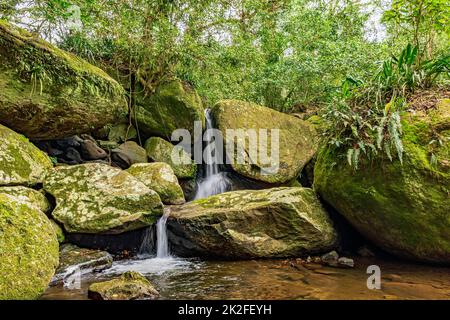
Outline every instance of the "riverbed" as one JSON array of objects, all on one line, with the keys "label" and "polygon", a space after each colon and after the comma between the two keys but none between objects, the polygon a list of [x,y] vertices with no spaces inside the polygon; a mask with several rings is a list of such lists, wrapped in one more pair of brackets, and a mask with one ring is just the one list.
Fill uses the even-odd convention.
[{"label": "riverbed", "polygon": [[[304,264],[294,260],[209,261],[169,257],[169,258],[152,258],[116,261],[111,268],[100,273],[83,275],[80,289],[67,289],[61,284],[47,289],[41,299],[87,299],[87,289],[90,283],[106,280],[126,271],[131,270],[140,272],[150,280],[161,294],[160,299],[354,299],[450,299],[450,268],[439,267],[406,263],[398,260],[354,257],[355,267],[351,269],[336,268],[314,264]],[[378,265],[381,271],[381,289],[368,289],[367,284],[367,268],[371,265]]]}]

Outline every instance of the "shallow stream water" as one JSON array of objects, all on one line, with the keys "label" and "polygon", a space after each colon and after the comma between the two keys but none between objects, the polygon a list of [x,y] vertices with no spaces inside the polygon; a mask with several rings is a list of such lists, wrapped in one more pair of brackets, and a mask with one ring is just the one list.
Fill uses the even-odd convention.
[{"label": "shallow stream water", "polygon": [[[87,289],[90,283],[106,280],[125,271],[132,270],[140,272],[150,280],[161,294],[161,299],[450,299],[450,268],[410,264],[404,262],[363,258],[355,258],[356,266],[352,269],[340,269],[313,264],[303,265],[292,260],[213,261],[205,261],[170,257],[168,258],[154,258],[138,260],[127,260],[115,262],[111,268],[100,273],[82,276],[81,289],[69,290],[60,285],[48,288],[41,299],[87,299]],[[376,264],[381,268],[381,290],[371,290],[367,288],[367,266]]]}]

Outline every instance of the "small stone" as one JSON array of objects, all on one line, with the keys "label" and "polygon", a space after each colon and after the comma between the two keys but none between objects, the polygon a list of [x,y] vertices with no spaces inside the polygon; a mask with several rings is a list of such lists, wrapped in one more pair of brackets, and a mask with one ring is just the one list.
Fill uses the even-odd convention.
[{"label": "small stone", "polygon": [[81,145],[81,154],[84,159],[89,160],[96,160],[103,159],[107,157],[107,153],[94,142],[91,140],[83,140],[80,145]]},{"label": "small stone", "polygon": [[322,262],[330,266],[336,267],[337,265],[338,267],[338,262],[339,256],[337,252],[335,251],[331,251],[331,252],[324,254],[321,258]]},{"label": "small stone", "polygon": [[346,268],[353,268],[354,266],[354,260],[350,258],[344,257],[340,257],[338,260],[338,266]]},{"label": "small stone", "polygon": [[153,300],[159,297],[159,293],[147,279],[140,273],[132,271],[128,271],[120,276],[108,281],[91,284],[88,291],[88,298],[95,300]]}]

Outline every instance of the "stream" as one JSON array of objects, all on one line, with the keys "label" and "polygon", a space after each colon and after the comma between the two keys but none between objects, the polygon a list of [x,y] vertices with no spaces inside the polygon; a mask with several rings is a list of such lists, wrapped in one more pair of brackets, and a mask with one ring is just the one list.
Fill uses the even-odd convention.
[{"label": "stream", "polygon": [[[340,269],[312,264],[303,266],[292,260],[211,261],[204,261],[193,259],[183,259],[173,257],[116,261],[111,268],[100,273],[83,276],[80,290],[65,289],[62,285],[48,288],[41,299],[87,299],[87,289],[90,283],[106,280],[125,271],[132,270],[140,272],[150,280],[161,294],[160,299],[352,299],[450,299],[450,269],[438,267],[410,264],[394,260],[385,260],[354,257],[356,264],[354,269]],[[373,263],[381,267],[381,290],[369,290],[365,284],[369,275],[366,272],[367,267]]]}]

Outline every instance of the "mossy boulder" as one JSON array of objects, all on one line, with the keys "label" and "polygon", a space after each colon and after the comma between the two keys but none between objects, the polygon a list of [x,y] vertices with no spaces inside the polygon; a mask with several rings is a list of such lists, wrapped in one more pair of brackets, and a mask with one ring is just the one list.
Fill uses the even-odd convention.
[{"label": "mossy boulder", "polygon": [[178,182],[178,180],[171,167],[167,163],[161,162],[154,162],[156,163],[134,164],[128,169],[126,171],[150,188],[158,193],[161,199],[164,204],[183,204],[185,201],[183,191]]},{"label": "mossy boulder", "polygon": [[52,213],[53,218],[64,225],[64,229],[70,233],[102,233],[115,234],[137,229],[153,224],[163,212],[162,204],[160,198],[156,192],[150,189],[130,174],[119,169],[100,163],[91,163],[80,165],[56,167],[48,176],[44,183],[44,189],[56,199],[56,206]]},{"label": "mossy boulder", "polygon": [[[234,170],[244,176],[272,184],[281,184],[296,178],[306,163],[308,163],[316,152],[318,147],[318,135],[313,124],[295,117],[255,104],[236,100],[221,100],[212,108],[212,112],[216,126],[222,133],[226,147],[228,157]],[[257,136],[261,137],[261,142],[258,137],[257,146],[250,146],[246,135],[231,140],[227,133],[228,129],[238,130],[243,129],[254,129]],[[271,159],[270,163],[265,163],[263,157],[270,156],[272,129],[279,129],[279,137],[278,146],[279,162]],[[259,129],[267,129],[267,136],[261,135]],[[267,146],[266,150],[260,147],[262,142]]]},{"label": "mossy boulder", "polygon": [[[450,264],[450,227],[449,202],[450,182],[449,159],[450,119],[450,99],[442,100],[433,108],[427,112],[403,113],[402,118],[403,135],[402,139],[404,148],[403,166],[397,158],[392,162],[386,159],[375,159],[369,163],[362,161],[358,170],[354,170],[346,163],[345,152],[325,147],[318,154],[314,172],[314,188],[321,196],[350,222],[360,233],[385,250],[395,255],[419,261]],[[441,138],[442,145],[429,142]],[[433,153],[436,158],[436,163],[430,162]]]},{"label": "mossy boulder", "polygon": [[153,286],[144,276],[137,272],[129,271],[118,277],[111,280],[92,284],[89,286],[88,295],[89,298],[95,300],[152,300],[159,297],[159,293]]},{"label": "mossy boulder", "polygon": [[157,162],[165,162],[171,166],[175,174],[178,178],[185,179],[196,178],[197,166],[192,160],[189,154],[182,149],[178,147],[175,151],[180,159],[179,163],[175,163],[172,159],[172,153],[176,147],[169,142],[161,138],[157,137],[153,137],[148,139],[145,143],[145,148],[148,156],[152,161]]},{"label": "mossy boulder", "polygon": [[37,299],[47,287],[53,275],[58,264],[58,242],[50,221],[45,214],[26,200],[19,199],[0,192],[0,300],[11,299]]},{"label": "mossy boulder", "polygon": [[320,203],[312,189],[281,187],[272,189],[260,190],[245,190],[229,192],[170,208],[168,223],[169,238],[172,244],[172,250],[177,254],[183,256],[192,256],[215,257],[231,259],[272,258],[292,257],[328,251],[335,247],[337,236],[330,219]]},{"label": "mossy boulder", "polygon": [[52,163],[49,157],[30,142],[23,136],[0,124],[0,185],[34,185],[43,182],[46,172],[53,167]]},{"label": "mossy boulder", "polygon": [[125,117],[128,111],[123,88],[119,84],[100,69],[73,55],[55,47],[34,35],[0,20],[0,122],[32,139],[57,139],[81,133],[93,131],[110,123],[114,123]]},{"label": "mossy boulder", "polygon": [[56,234],[58,242],[61,244],[65,242],[65,235],[63,229],[52,219],[50,219],[52,226]]},{"label": "mossy boulder", "polygon": [[173,131],[177,129],[186,129],[191,133],[191,137],[194,137],[194,121],[200,121],[203,128],[205,123],[204,108],[200,97],[195,90],[187,83],[175,79],[163,83],[158,86],[154,94],[147,96],[143,94],[136,97],[136,106],[133,115],[140,133],[149,136],[158,136],[170,139]]},{"label": "mossy boulder", "polygon": [[127,123],[121,123],[110,127],[108,130],[108,140],[112,142],[116,142],[118,143],[125,142],[129,140],[137,138],[137,132],[133,125],[131,125]]},{"label": "mossy boulder", "polygon": [[47,212],[52,208],[48,200],[42,191],[38,191],[27,187],[21,186],[11,186],[9,187],[0,187],[0,194],[5,194],[9,195],[14,198],[18,201],[22,202],[26,202],[30,205],[43,212]]}]

